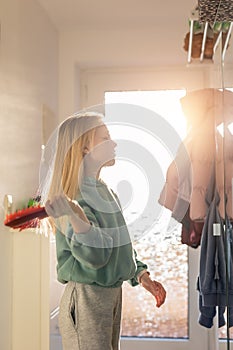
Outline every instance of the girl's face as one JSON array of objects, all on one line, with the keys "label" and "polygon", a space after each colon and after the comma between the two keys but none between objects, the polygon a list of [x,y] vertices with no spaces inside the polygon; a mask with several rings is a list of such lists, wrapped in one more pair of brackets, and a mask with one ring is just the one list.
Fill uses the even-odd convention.
[{"label": "girl's face", "polygon": [[85,148],[85,153],[88,154],[89,165],[94,166],[95,166],[100,170],[102,167],[107,166],[111,166],[115,164],[115,148],[117,144],[111,139],[108,129],[105,124],[102,125],[96,128],[93,142],[91,146]]}]

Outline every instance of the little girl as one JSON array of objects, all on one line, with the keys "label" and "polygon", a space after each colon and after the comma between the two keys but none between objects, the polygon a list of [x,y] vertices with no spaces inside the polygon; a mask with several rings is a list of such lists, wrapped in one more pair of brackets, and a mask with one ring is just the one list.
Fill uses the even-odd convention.
[{"label": "little girl", "polygon": [[114,165],[116,144],[111,138],[101,115],[91,112],[67,118],[59,127],[55,161],[52,179],[45,207],[48,214],[53,220],[53,224],[56,233],[57,265],[58,280],[66,285],[60,304],[59,326],[63,344],[63,350],[119,350],[122,301],[122,283],[127,280],[133,286],[140,284],[155,297],[157,308],[165,302],[166,293],[164,288],[159,282],[151,280],[146,265],[138,260],[130,242],[130,238],[117,196],[100,178],[100,172],[103,167]]}]

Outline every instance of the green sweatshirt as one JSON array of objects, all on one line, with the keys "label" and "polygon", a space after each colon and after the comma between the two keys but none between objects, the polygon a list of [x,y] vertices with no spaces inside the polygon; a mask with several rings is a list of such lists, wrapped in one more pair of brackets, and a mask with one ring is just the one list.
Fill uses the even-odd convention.
[{"label": "green sweatshirt", "polygon": [[147,266],[138,260],[130,242],[130,238],[117,196],[102,182],[91,178],[86,178],[82,185],[80,194],[77,199],[91,224],[91,228],[88,232],[75,234],[70,223],[63,234],[59,229],[56,233],[56,240],[57,258],[58,262],[57,267],[58,280],[62,283],[66,283],[70,281],[106,287],[120,287],[124,281],[128,280],[129,283],[134,286],[138,284],[137,276],[140,271],[145,270]]}]

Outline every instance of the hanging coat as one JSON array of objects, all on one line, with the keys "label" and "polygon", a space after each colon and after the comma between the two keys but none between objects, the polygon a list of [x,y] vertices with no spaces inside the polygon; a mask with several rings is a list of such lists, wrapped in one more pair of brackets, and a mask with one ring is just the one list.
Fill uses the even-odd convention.
[{"label": "hanging coat", "polygon": [[[218,190],[220,198],[219,208],[221,217],[225,216],[224,205],[225,207],[225,197],[227,197],[227,214],[229,218],[233,218],[232,205],[233,152],[233,138],[228,129],[223,145],[223,139],[216,129],[216,126],[224,120],[228,124],[233,121],[233,93],[227,90],[221,91],[217,89],[209,88],[188,92],[181,100],[182,108],[187,120],[188,130],[187,136],[183,141],[178,150],[177,155],[167,170],[166,181],[159,197],[159,203],[172,211],[172,216],[180,223],[189,209],[190,219],[194,221],[204,221],[206,214],[208,208],[205,199],[207,189],[211,176],[211,171],[213,164],[213,160],[216,159],[216,186]],[[224,162],[227,162],[226,172],[224,170]]]},{"label": "hanging coat", "polygon": [[233,282],[232,275],[233,271],[232,254],[232,227],[229,220],[223,220],[220,215],[218,205],[219,207],[220,198],[215,185],[215,168],[206,195],[206,201],[208,209],[202,232],[201,242],[200,261],[198,282],[197,287],[199,291],[199,307],[200,313],[199,322],[203,327],[211,328],[213,324],[213,319],[216,314],[216,306],[218,308],[219,321],[218,319],[219,328],[225,324],[224,314],[225,308],[228,305],[230,313],[229,326],[233,327]]}]

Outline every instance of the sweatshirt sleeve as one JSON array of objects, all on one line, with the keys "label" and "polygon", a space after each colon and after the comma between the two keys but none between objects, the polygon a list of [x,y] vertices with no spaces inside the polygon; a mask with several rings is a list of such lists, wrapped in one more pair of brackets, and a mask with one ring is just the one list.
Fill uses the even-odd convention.
[{"label": "sweatshirt sleeve", "polygon": [[88,206],[82,207],[91,225],[90,231],[83,233],[75,233],[71,224],[69,224],[66,234],[66,238],[67,242],[70,247],[73,256],[81,263],[89,268],[98,269],[106,265],[108,262],[112,252],[113,246],[113,240],[111,236],[107,234],[106,230],[99,227],[99,224],[94,214]]},{"label": "sweatshirt sleeve", "polygon": [[136,269],[134,277],[127,281],[131,284],[130,285],[134,287],[135,286],[139,284],[138,280],[138,276],[142,271],[147,270],[147,266],[146,264],[142,262],[137,259],[137,254],[135,250],[134,251],[134,256],[136,264]]}]

